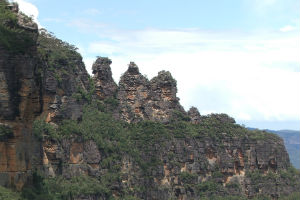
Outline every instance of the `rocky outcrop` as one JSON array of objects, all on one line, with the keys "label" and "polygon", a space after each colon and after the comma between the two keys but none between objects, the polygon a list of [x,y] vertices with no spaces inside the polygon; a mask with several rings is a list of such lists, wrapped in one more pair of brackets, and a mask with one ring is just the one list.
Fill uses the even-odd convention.
[{"label": "rocky outcrop", "polygon": [[110,59],[103,57],[98,57],[94,64],[93,64],[92,68],[94,76],[93,78],[95,83],[95,88],[96,94],[98,99],[102,99],[115,97],[117,88],[117,84],[113,81],[110,65],[112,63]]},{"label": "rocky outcrop", "polygon": [[201,121],[201,116],[197,108],[195,107],[191,107],[187,113],[191,120],[191,123],[195,124],[199,124]]},{"label": "rocky outcrop", "polygon": [[[168,71],[160,71],[157,76],[150,80],[141,74],[136,64],[131,62],[127,70],[122,76],[118,86],[113,80],[110,66],[111,60],[100,56],[93,65],[93,79],[88,75],[81,57],[73,46],[63,42],[43,31],[37,32],[37,26],[18,13],[18,28],[22,29],[27,36],[31,36],[32,43],[17,52],[1,44],[0,51],[0,185],[21,190],[25,183],[30,183],[33,172],[37,169],[47,177],[63,177],[66,181],[78,176],[92,177],[100,187],[102,194],[78,194],[71,199],[107,199],[111,197],[122,198],[127,195],[142,199],[198,199],[204,195],[209,197],[214,194],[222,196],[230,195],[243,196],[251,198],[258,194],[264,194],[275,198],[295,191],[299,185],[299,176],[289,172],[290,162],[282,140],[264,132],[254,133],[236,124],[234,119],[225,114],[213,114],[202,117],[195,106],[186,113],[180,104],[177,95],[177,82]],[[37,119],[42,121],[40,137],[35,137],[32,130],[33,122]],[[93,106],[86,115],[83,115],[83,106]],[[110,103],[114,104],[108,112],[102,106]],[[69,120],[69,126],[63,126],[63,120]],[[53,135],[43,126],[51,127]],[[11,10],[17,12],[18,8],[12,7]],[[94,120],[85,119],[92,116]],[[117,119],[110,118],[111,114]],[[93,114],[93,109],[98,110]]]},{"label": "rocky outcrop", "polygon": [[124,121],[131,122],[138,121],[149,118],[147,111],[146,113],[146,108],[151,97],[150,90],[150,84],[147,78],[146,78],[140,73],[138,68],[135,63],[131,62],[129,65],[128,69],[123,75],[120,79],[119,85],[119,89],[117,95],[119,101],[121,114],[121,119],[126,120]]},{"label": "rocky outcrop", "polygon": [[121,78],[119,84],[118,97],[119,103],[120,101],[121,118],[129,122],[132,122],[144,120],[149,120],[167,122],[172,116],[174,111],[185,112],[181,105],[179,103],[179,98],[176,96],[177,90],[176,82],[171,75],[170,72],[163,71],[159,72],[157,77],[155,77],[150,81],[141,74],[136,64],[131,62],[128,69]]}]

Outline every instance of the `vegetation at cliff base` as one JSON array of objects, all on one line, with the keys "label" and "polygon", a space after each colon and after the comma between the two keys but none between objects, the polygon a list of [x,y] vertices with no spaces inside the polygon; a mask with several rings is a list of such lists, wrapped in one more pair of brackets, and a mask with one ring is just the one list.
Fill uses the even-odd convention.
[{"label": "vegetation at cliff base", "polygon": [[0,200],[20,200],[21,198],[19,193],[15,192],[12,191],[12,190],[5,188],[1,186],[0,187]]}]

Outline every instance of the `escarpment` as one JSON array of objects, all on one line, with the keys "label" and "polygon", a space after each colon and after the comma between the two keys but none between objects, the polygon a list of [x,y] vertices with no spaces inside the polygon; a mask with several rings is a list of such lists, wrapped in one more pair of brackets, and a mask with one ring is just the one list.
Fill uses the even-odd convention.
[{"label": "escarpment", "polygon": [[[0,185],[20,191],[25,199],[40,198],[59,199],[200,199],[205,197],[210,199],[235,198],[245,199],[259,197],[277,199],[297,191],[300,184],[300,173],[292,168],[282,139],[272,134],[257,130],[251,131],[237,124],[234,119],[225,114],[201,115],[195,106],[186,112],[181,105],[177,96],[177,84],[170,72],[162,71],[155,77],[149,80],[141,74],[139,68],[134,62],[130,62],[127,70],[122,76],[118,84],[113,81],[110,65],[112,61],[105,57],[98,57],[92,66],[93,76],[89,76],[80,55],[73,46],[60,40],[45,30],[37,30],[36,25],[29,20],[24,22],[25,16],[16,13],[18,9],[5,4],[0,15],[6,12],[14,12],[19,20],[9,19],[0,22],[1,38],[8,38],[0,43]],[[12,25],[23,31],[21,35],[11,35],[7,33]],[[31,39],[29,43],[23,43],[23,35]],[[23,44],[16,49],[12,43]]]}]

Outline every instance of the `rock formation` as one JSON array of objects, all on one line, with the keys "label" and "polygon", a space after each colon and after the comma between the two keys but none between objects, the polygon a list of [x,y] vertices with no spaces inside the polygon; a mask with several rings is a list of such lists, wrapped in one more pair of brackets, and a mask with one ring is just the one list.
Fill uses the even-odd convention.
[{"label": "rock formation", "polygon": [[95,86],[96,94],[99,99],[103,99],[113,97],[116,95],[117,86],[112,77],[112,73],[111,71],[110,64],[112,63],[110,59],[103,57],[98,57],[94,64],[93,63],[92,70],[93,70]]},{"label": "rock formation", "polygon": [[[42,173],[49,183],[63,179],[73,186],[75,177],[84,177],[90,189],[70,192],[68,199],[103,199],[116,198],[155,199],[198,199],[203,196],[231,196],[250,198],[263,194],[275,199],[298,190],[300,174],[292,170],[287,152],[281,139],[271,134],[261,131],[250,131],[235,123],[234,119],[225,114],[214,114],[202,116],[194,106],[186,113],[176,97],[177,90],[176,81],[168,71],[162,71],[150,81],[140,73],[136,64],[131,61],[127,70],[122,76],[118,86],[113,80],[110,66],[111,60],[100,56],[93,65],[93,79],[88,75],[81,58],[72,45],[65,43],[44,31],[38,32],[36,26],[30,22],[24,22],[24,16],[20,15],[16,27],[22,30],[25,35],[31,38],[31,43],[27,44],[21,49],[12,49],[4,43],[0,43],[0,185],[20,190],[24,187],[31,187],[35,172]],[[108,104],[114,104],[107,110],[102,108]],[[13,42],[18,42],[20,35]],[[1,28],[8,25],[0,24]],[[66,190],[74,187],[65,187]],[[16,8],[10,9],[18,12]],[[62,189],[56,185],[57,190]]]},{"label": "rock formation", "polygon": [[179,99],[180,98],[176,97],[177,89],[176,82],[171,75],[170,72],[162,71],[157,74],[159,75],[155,77],[150,81],[141,74],[136,64],[131,62],[128,69],[121,78],[119,84],[118,97],[119,103],[120,101],[121,118],[129,122],[144,120],[149,120],[167,122],[171,118],[174,111],[185,112],[181,105],[179,103]]},{"label": "rock formation", "polygon": [[201,121],[201,117],[199,112],[197,108],[195,107],[191,107],[187,113],[190,118],[192,123],[195,124],[199,124]]}]

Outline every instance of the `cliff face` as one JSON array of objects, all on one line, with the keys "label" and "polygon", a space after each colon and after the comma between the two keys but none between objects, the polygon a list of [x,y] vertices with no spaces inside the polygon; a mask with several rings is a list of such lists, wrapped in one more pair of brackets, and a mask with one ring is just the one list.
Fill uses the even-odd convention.
[{"label": "cliff face", "polygon": [[[60,77],[56,77],[61,74],[62,68],[57,73],[41,53],[43,43],[40,37],[44,37],[43,33],[38,33],[37,25],[31,21],[28,17],[18,13],[18,8],[16,4],[4,10],[5,11],[11,10],[16,16],[16,21],[13,19],[8,19],[0,23],[1,33],[1,38],[6,41],[1,40],[0,47],[0,124],[1,128],[6,129],[7,136],[1,133],[0,138],[0,184],[6,186],[13,186],[20,190],[31,175],[32,169],[41,164],[42,153],[40,144],[32,133],[32,123],[37,117],[41,117],[48,121],[54,120],[56,116],[64,117],[64,116],[76,118],[76,111],[80,109],[75,100],[69,102],[69,97],[76,92],[78,87],[85,89],[85,84],[88,85],[88,75],[80,56],[75,62],[77,69],[73,70],[67,65],[68,70]],[[58,108],[65,108],[65,113],[60,113]],[[6,45],[5,41],[11,44],[13,39],[13,45]],[[51,54],[49,50],[46,55]],[[66,59],[60,62],[66,62]],[[67,112],[68,110],[72,110],[72,112]]]},{"label": "cliff face", "polygon": [[[29,45],[26,45],[21,53],[13,51],[0,44],[0,126],[5,127],[8,134],[6,136],[2,134],[0,138],[0,184],[6,186],[14,185],[16,188],[21,189],[28,176],[31,172],[31,166],[35,164],[34,157],[39,154],[39,146],[31,136],[31,123],[39,114],[41,109],[40,92],[40,84],[35,72],[38,64],[37,59],[37,48],[34,42],[37,38],[38,34],[37,26],[35,24],[23,22],[24,16],[20,15],[16,28],[20,30],[24,30],[27,33],[23,33],[33,42]],[[13,7],[16,12],[18,7]],[[2,33],[0,37],[4,37]]]},{"label": "cliff face", "polygon": [[[24,187],[37,187],[36,195],[42,192],[52,195],[61,195],[54,198],[79,199],[198,199],[203,197],[216,198],[216,196],[254,197],[258,195],[266,195],[275,199],[279,197],[296,191],[299,186],[299,174],[291,169],[288,155],[281,139],[271,134],[260,131],[250,131],[235,123],[234,119],[224,114],[216,114],[201,116],[197,108],[193,107],[186,113],[182,107],[177,96],[176,81],[169,72],[162,71],[150,81],[140,73],[136,64],[131,62],[127,70],[121,78],[118,85],[114,82],[110,68],[111,60],[100,56],[93,65],[93,79],[87,74],[81,57],[73,46],[63,42],[44,30],[38,32],[35,24],[18,20],[16,26],[31,38],[31,43],[18,52],[12,51],[4,42],[0,43],[0,185],[20,190]],[[41,186],[36,186],[36,172],[41,173],[46,180]],[[6,30],[8,24],[1,24],[0,29]],[[10,8],[16,12],[18,8]],[[25,19],[20,15],[17,19]]]},{"label": "cliff face", "polygon": [[[250,176],[245,174],[254,171],[259,171],[266,174],[274,174],[289,167],[289,158],[281,141],[275,141],[271,139],[264,141],[257,141],[246,138],[237,138],[225,137],[220,141],[216,142],[210,138],[206,138],[196,139],[187,137],[185,138],[174,138],[169,141],[161,141],[161,145],[156,144],[155,146],[146,148],[151,151],[141,155],[141,159],[145,162],[153,162],[153,158],[157,158],[161,163],[146,171],[129,155],[124,155],[120,163],[121,168],[119,173],[121,180],[115,182],[111,189],[113,194],[120,197],[124,194],[124,190],[129,189],[132,195],[142,199],[197,199],[207,191],[209,196],[213,194],[222,196],[235,195],[244,195],[249,197],[253,197],[258,194],[270,195],[276,198],[284,194],[288,194],[296,189],[291,185],[282,186],[289,180],[281,177],[277,179],[273,178],[267,179],[259,183],[259,190],[257,183],[253,182]],[[48,175],[53,177],[61,175],[68,178],[84,174],[99,179],[107,172],[107,168],[102,166],[101,162],[105,161],[105,153],[98,149],[96,144],[92,141],[80,142],[73,139],[62,141],[58,143],[45,142],[43,146],[44,152],[44,164]],[[214,185],[212,189],[205,191],[206,182]],[[101,194],[97,197],[100,198]]]}]

